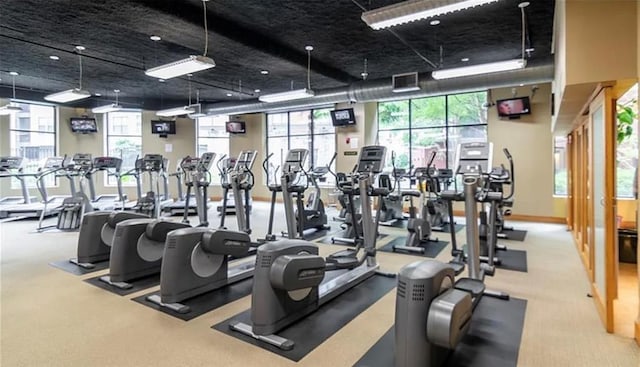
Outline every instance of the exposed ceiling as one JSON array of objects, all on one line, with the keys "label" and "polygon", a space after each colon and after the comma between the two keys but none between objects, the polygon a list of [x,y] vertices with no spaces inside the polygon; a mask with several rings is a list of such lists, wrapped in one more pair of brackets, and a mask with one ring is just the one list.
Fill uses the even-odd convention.
[{"label": "exposed ceiling", "polygon": [[[218,64],[215,68],[196,73],[192,78],[193,99],[198,88],[202,102],[223,102],[256,99],[255,88],[266,93],[305,87],[307,60],[305,45],[312,45],[311,84],[314,90],[344,86],[361,79],[364,59],[368,60],[368,79],[376,79],[407,72],[430,72],[436,67],[451,67],[517,58],[521,52],[521,15],[517,0],[503,0],[487,5],[439,17],[440,24],[432,27],[427,20],[376,32],[359,19],[364,9],[373,9],[399,2],[395,0],[212,0],[207,2],[209,34],[208,54]],[[153,109],[173,107],[187,103],[189,84],[187,77],[171,79],[163,83],[144,74],[145,69],[203,53],[204,43],[202,0],[113,0],[98,2],[75,0],[2,0],[0,17],[0,97],[11,96],[11,70],[21,73],[16,79],[17,98],[41,99],[43,94],[78,87],[78,57],[73,46],[83,45],[83,87],[93,94],[101,93],[103,97],[94,97],[76,104],[87,107],[102,105],[114,99],[113,89],[121,89],[120,100],[125,106]],[[529,65],[549,63],[553,59],[551,52],[554,0],[535,0],[526,9],[528,34],[526,46],[536,49],[530,54]],[[155,43],[148,38],[153,34],[163,38]],[[50,60],[49,55],[59,56],[59,61]],[[269,70],[269,75],[261,75],[260,70]]]}]

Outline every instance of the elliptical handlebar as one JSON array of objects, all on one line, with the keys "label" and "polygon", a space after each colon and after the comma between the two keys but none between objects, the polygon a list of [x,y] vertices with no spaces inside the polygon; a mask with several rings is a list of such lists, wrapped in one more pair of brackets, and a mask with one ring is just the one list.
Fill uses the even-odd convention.
[{"label": "elliptical handlebar", "polygon": [[511,179],[510,185],[510,190],[509,195],[508,195],[503,199],[506,200],[511,199],[513,196],[515,192],[515,181],[514,164],[512,156],[507,148],[504,148],[503,151],[509,162]]}]

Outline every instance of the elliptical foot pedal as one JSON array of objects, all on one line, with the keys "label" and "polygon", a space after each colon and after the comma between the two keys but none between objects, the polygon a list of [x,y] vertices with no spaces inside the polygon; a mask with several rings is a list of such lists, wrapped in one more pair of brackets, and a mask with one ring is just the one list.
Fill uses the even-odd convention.
[{"label": "elliptical foot pedal", "polygon": [[463,263],[452,261],[450,263],[449,261],[449,266],[454,270],[454,274],[457,276],[461,274],[464,270],[465,268],[465,264]]},{"label": "elliptical foot pedal", "polygon": [[475,298],[483,294],[485,290],[485,286],[483,282],[479,280],[468,278],[462,278],[455,282],[454,288],[459,290],[464,291],[469,293]]},{"label": "elliptical foot pedal", "polygon": [[179,303],[163,303],[159,295],[146,296],[146,300],[153,303],[171,310],[181,314],[185,314],[191,312],[191,310],[189,306]]},{"label": "elliptical foot pedal", "polygon": [[95,264],[91,263],[85,263],[77,262],[79,261],[75,258],[71,259],[70,258],[69,262],[78,266],[84,269],[93,269],[95,268]]},{"label": "elliptical foot pedal", "polygon": [[292,350],[295,344],[292,340],[284,338],[274,334],[268,335],[257,335],[253,333],[251,325],[236,321],[232,321],[228,324],[230,329],[251,337],[257,340],[263,341],[280,349],[287,351]]},{"label": "elliptical foot pedal", "polygon": [[99,278],[99,280],[117,288],[127,290],[125,289],[129,289],[133,288],[133,285],[129,283],[123,282],[114,282],[110,280],[110,276],[104,276]]}]

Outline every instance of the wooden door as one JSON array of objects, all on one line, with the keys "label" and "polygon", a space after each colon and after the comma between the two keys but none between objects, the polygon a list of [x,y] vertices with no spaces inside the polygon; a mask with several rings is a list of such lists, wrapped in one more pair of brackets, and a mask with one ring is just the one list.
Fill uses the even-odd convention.
[{"label": "wooden door", "polygon": [[616,205],[615,182],[616,145],[615,138],[615,101],[610,87],[602,90],[589,106],[589,176],[590,180],[588,194],[589,210],[589,249],[592,262],[592,295],[607,331],[612,333],[614,328],[613,303],[617,291],[616,255]]}]

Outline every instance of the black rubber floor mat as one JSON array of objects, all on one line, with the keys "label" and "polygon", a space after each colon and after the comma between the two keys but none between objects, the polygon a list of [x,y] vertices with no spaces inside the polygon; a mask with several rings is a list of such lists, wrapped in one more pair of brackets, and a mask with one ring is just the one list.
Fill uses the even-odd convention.
[{"label": "black rubber floor mat", "polygon": [[[526,300],[512,298],[506,301],[488,297],[484,297],[475,310],[471,320],[469,332],[461,341],[457,348],[448,358],[443,367],[457,367],[461,366],[476,367],[515,367],[517,363],[527,303]],[[390,367],[394,366],[395,343],[394,338],[394,328],[392,327],[384,335],[355,365],[359,367]]]},{"label": "black rubber floor mat", "polygon": [[160,274],[156,274],[151,276],[142,278],[131,282],[128,282],[133,286],[128,289],[121,289],[99,280],[100,277],[89,278],[84,281],[99,288],[106,290],[110,292],[121,296],[125,296],[151,287],[158,285],[160,281]]},{"label": "black rubber floor mat", "polygon": [[50,266],[54,267],[75,275],[83,275],[107,269],[109,266],[109,260],[96,263],[94,268],[88,269],[84,268],[72,263],[68,260],[61,260],[49,263]]},{"label": "black rubber floor mat", "polygon": [[428,242],[421,243],[420,247],[425,249],[424,253],[413,252],[405,251],[394,251],[393,246],[405,245],[406,237],[398,237],[388,243],[384,246],[377,250],[384,252],[389,252],[405,254],[424,257],[434,258],[450,243],[446,241]]},{"label": "black rubber floor mat", "polygon": [[[335,241],[337,242],[333,243],[332,240],[334,238],[341,238],[345,236],[345,235],[344,231],[339,231],[318,240],[314,242],[325,244],[332,244],[350,246],[352,247],[355,246],[344,242]],[[379,234],[378,239],[379,240],[384,238],[388,236],[387,234]]]},{"label": "black rubber floor mat", "polygon": [[356,317],[394,288],[396,284],[396,279],[382,276],[374,276],[322,306],[315,312],[278,333],[279,336],[295,341],[295,345],[291,351],[285,351],[230,329],[228,324],[232,321],[239,321],[250,324],[250,310],[245,311],[211,327],[212,328],[251,344],[255,345],[296,362],[299,361]]},{"label": "black rubber floor mat", "polygon": [[186,300],[181,303],[189,307],[191,312],[182,314],[164,307],[162,307],[155,303],[148,301],[145,297],[153,295],[160,295],[159,291],[154,292],[138,297],[131,299],[134,301],[185,321],[191,320],[204,314],[251,294],[253,281],[250,278],[245,280]]},{"label": "black rubber floor mat", "polygon": [[[445,233],[450,233],[450,229],[448,224],[441,228],[434,227],[433,226],[432,231],[436,232]],[[465,226],[461,224],[455,224],[454,227],[455,227],[455,231],[456,233],[463,229]]]},{"label": "black rubber floor mat", "polygon": [[506,251],[498,251],[497,254],[501,260],[501,264],[495,266],[498,268],[508,270],[524,272],[528,272],[527,254],[526,251],[510,249]]},{"label": "black rubber floor mat", "polygon": [[500,236],[499,239],[511,240],[516,241],[525,241],[526,236],[528,231],[524,230],[519,230],[515,229],[513,230],[506,230],[500,233],[507,237],[504,237]]}]

